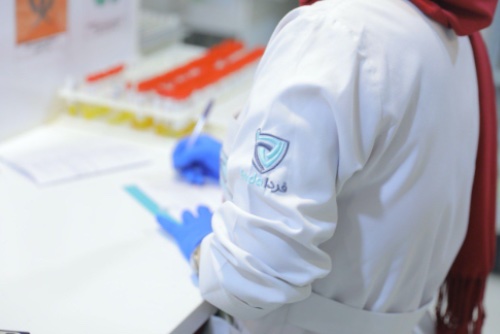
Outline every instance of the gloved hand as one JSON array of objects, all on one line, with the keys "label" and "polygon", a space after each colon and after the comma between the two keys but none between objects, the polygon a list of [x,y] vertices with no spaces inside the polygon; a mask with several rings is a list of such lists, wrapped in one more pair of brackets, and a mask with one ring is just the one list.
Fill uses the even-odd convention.
[{"label": "gloved hand", "polygon": [[197,210],[199,216],[195,217],[190,211],[184,211],[182,215],[182,223],[178,223],[170,217],[165,215],[158,215],[157,220],[163,229],[174,238],[185,258],[189,261],[192,254],[196,248],[200,244],[204,237],[212,232],[211,222],[212,212],[205,206],[199,206]]},{"label": "gloved hand", "polygon": [[194,184],[203,184],[206,178],[210,178],[215,180],[219,180],[220,157],[220,153],[222,145],[219,141],[208,135],[201,134],[190,148],[188,145],[189,137],[186,137],[179,141],[173,153],[173,163],[174,167],[182,176],[187,181]]}]

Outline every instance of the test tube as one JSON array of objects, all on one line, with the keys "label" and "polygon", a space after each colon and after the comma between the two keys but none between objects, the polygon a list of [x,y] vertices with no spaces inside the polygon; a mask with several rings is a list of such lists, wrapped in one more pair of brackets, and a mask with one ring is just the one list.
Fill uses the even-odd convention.
[{"label": "test tube", "polygon": [[[112,99],[123,92],[124,86],[122,83],[122,77],[120,76],[125,68],[125,65],[121,64],[89,75],[85,78],[85,82],[82,88],[83,91],[93,95],[99,96],[106,98]],[[81,110],[81,114],[85,119],[92,120],[102,118],[109,115],[111,112],[111,108],[104,104],[86,103],[82,103]]]}]

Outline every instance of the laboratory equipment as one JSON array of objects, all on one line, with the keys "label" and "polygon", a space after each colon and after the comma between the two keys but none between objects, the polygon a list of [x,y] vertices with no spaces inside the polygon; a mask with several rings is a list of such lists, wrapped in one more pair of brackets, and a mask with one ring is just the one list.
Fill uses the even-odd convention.
[{"label": "laboratory equipment", "polygon": [[240,39],[250,46],[266,44],[279,20],[289,11],[298,6],[298,0],[168,0],[142,0],[142,6],[143,10],[179,15],[185,27],[185,32],[198,33],[206,36],[209,41],[211,36],[222,36]]},{"label": "laboratory equipment", "polygon": [[102,120],[110,124],[128,124],[139,130],[151,130],[160,135],[178,137],[190,133],[193,129],[201,111],[208,101],[212,99],[223,102],[231,98],[240,91],[248,91],[251,84],[255,67],[264,51],[264,47],[246,48],[243,42],[231,39],[214,46],[169,69],[146,75],[133,66],[118,65],[89,75],[79,82],[70,82],[61,90],[59,95],[65,103],[68,113],[74,116],[80,116],[89,120]]}]

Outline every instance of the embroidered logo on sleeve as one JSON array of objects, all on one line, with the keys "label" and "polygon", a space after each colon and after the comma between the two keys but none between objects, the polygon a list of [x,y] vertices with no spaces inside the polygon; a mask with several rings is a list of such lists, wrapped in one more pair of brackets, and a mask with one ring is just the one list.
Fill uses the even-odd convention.
[{"label": "embroidered logo on sleeve", "polygon": [[263,133],[262,134],[259,128],[256,133],[256,141],[253,160],[252,162],[257,171],[261,174],[268,172],[278,166],[284,158],[288,150],[289,143],[288,141],[272,135]]},{"label": "embroidered logo on sleeve", "polygon": [[247,171],[243,169],[240,170],[240,176],[248,185],[268,190],[272,193],[286,193],[288,189],[286,182],[261,176],[261,175],[270,171],[277,167],[283,160],[287,153],[289,145],[289,141],[283,139],[270,134],[262,133],[259,128],[256,133],[256,141],[254,151],[254,155],[252,159],[252,164],[257,171]]}]

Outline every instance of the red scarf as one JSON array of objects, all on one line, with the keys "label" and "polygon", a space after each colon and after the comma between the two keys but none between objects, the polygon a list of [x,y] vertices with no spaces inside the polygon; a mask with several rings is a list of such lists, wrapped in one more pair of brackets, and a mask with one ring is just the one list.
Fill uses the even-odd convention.
[{"label": "red scarf", "polygon": [[[480,119],[479,140],[474,181],[473,185],[468,229],[465,240],[440,290],[437,309],[437,334],[480,334],[485,316],[483,301],[487,278],[494,265],[496,241],[495,223],[497,168],[497,132],[495,91],[490,63],[486,47],[478,30],[490,26],[498,0],[410,0],[415,6],[432,19],[448,28],[453,29],[457,35],[469,35],[473,50],[478,81]],[[301,5],[312,4],[319,0],[300,0]]]}]

